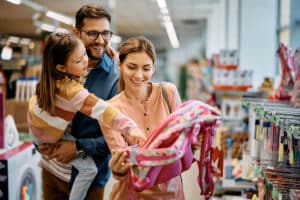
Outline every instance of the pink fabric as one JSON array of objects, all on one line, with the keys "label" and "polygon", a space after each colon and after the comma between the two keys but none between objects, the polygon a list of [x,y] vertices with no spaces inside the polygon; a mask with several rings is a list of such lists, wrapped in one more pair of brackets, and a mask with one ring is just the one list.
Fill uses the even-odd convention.
[{"label": "pink fabric", "polygon": [[129,180],[131,186],[137,191],[141,191],[145,189],[150,188],[154,185],[164,182],[180,174],[191,167],[191,165],[195,159],[192,150],[192,143],[197,141],[198,134],[203,134],[203,136],[201,155],[198,161],[199,173],[198,182],[202,190],[202,194],[211,196],[213,188],[213,184],[210,171],[211,165],[210,152],[212,145],[212,138],[214,134],[214,127],[219,124],[220,113],[212,107],[207,104],[194,100],[190,100],[180,105],[148,138],[144,144],[139,148],[127,148],[128,154],[128,159],[135,164],[129,171]]},{"label": "pink fabric", "polygon": [[281,65],[281,78],[279,86],[276,91],[275,94],[276,99],[281,100],[290,100],[291,98],[291,91],[294,86],[295,78],[295,73],[294,60],[293,58],[294,56],[292,52],[287,46],[282,43],[280,43],[280,45],[277,51],[277,53],[279,57]]}]

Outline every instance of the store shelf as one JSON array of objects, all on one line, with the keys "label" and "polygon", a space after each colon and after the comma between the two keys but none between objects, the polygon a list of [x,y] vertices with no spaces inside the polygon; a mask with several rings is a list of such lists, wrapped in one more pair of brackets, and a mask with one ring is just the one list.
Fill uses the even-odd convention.
[{"label": "store shelf", "polygon": [[251,190],[256,190],[256,186],[257,184],[256,182],[248,181],[237,181],[234,179],[223,179],[222,182],[222,187],[224,191],[228,190],[229,191],[237,191],[248,190],[253,189]]},{"label": "store shelf", "polygon": [[252,85],[225,85],[215,84],[212,86],[214,90],[229,91],[242,91],[246,92],[248,89],[252,88]]},{"label": "store shelf", "polygon": [[300,150],[299,146],[300,142],[300,108],[295,108],[287,101],[270,101],[266,99],[244,98],[242,102],[243,106],[247,107],[252,114],[249,114],[250,121],[256,124],[252,124],[253,129],[253,133],[250,138],[257,149],[254,149],[253,158],[257,165],[258,165],[259,173],[264,180],[264,184],[268,194],[269,195],[277,199],[281,196],[284,198],[288,198],[291,191],[300,189]]}]

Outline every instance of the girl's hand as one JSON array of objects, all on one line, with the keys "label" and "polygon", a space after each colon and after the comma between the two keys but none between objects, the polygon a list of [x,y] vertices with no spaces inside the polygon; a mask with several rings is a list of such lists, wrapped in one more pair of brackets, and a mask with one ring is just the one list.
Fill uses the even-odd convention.
[{"label": "girl's hand", "polygon": [[138,128],[133,128],[133,130],[132,128],[128,137],[127,141],[129,141],[130,145],[134,144],[138,144],[138,146],[142,146],[146,140],[147,139],[144,132],[142,131]]},{"label": "girl's hand", "polygon": [[106,49],[105,49],[110,58],[114,60],[118,61],[118,56],[116,52],[111,46],[107,45]]},{"label": "girl's hand", "polygon": [[112,153],[112,157],[109,163],[109,165],[111,168],[114,174],[118,175],[119,176],[125,176],[127,172],[132,165],[131,163],[126,161],[127,153],[128,152],[122,152],[115,150],[113,150]]}]

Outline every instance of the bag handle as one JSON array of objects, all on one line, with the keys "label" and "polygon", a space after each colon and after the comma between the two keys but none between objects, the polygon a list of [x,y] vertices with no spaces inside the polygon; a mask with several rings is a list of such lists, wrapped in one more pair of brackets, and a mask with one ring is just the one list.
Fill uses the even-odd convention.
[{"label": "bag handle", "polygon": [[168,107],[169,112],[171,115],[172,111],[171,106],[169,100],[166,89],[164,86],[163,82],[161,82],[160,85],[162,90],[162,94],[165,101]]}]

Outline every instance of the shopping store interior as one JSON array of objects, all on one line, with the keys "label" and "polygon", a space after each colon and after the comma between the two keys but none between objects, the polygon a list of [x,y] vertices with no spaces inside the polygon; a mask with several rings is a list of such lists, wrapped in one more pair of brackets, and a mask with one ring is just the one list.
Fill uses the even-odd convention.
[{"label": "shopping store interior", "polygon": [[[0,82],[1,86],[0,101],[0,199],[10,200],[29,199],[42,199],[41,181],[41,170],[38,164],[41,156],[32,143],[27,122],[28,101],[35,92],[35,87],[40,78],[42,67],[42,55],[46,37],[53,32],[72,32],[75,20],[75,13],[82,5],[91,4],[104,7],[112,16],[111,26],[112,36],[110,46],[117,52],[120,44],[130,37],[143,35],[154,44],[157,56],[155,65],[154,82],[171,82],[176,85],[182,101],[194,99],[216,107],[221,113],[220,125],[212,136],[213,142],[206,165],[213,182],[203,182],[214,191],[205,198],[198,184],[198,167],[195,162],[189,169],[182,173],[182,180],[186,200],[211,199],[258,199],[263,200],[300,199],[300,38],[300,0],[138,0],[71,0],[0,0]],[[105,188],[104,199],[107,199],[115,181],[112,177]],[[216,158],[212,149],[220,150],[220,155]],[[201,157],[201,151],[195,151],[195,158]],[[216,169],[220,169],[221,173],[216,173]]]}]

